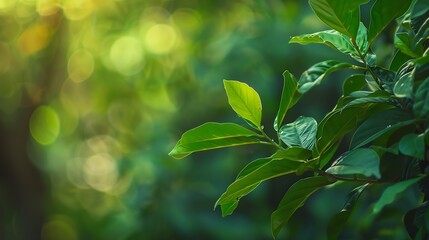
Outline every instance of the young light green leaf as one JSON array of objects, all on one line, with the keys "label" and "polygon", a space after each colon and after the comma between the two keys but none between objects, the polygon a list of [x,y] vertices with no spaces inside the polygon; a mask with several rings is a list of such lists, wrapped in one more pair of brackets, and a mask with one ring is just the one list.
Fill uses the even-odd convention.
[{"label": "young light green leaf", "polygon": [[413,72],[409,72],[399,78],[399,80],[395,83],[393,91],[396,97],[403,98],[412,98],[413,96]]},{"label": "young light green leaf", "polygon": [[377,154],[374,150],[365,148],[360,148],[347,152],[338,158],[326,171],[326,172],[331,174],[340,176],[349,175],[353,175],[357,174],[366,176],[367,177],[374,177],[378,179],[382,177],[381,176],[379,167],[380,163],[380,160]]},{"label": "young light green leaf", "polygon": [[277,177],[289,174],[295,172],[302,163],[302,162],[283,159],[284,160],[272,160],[262,165],[258,168],[251,172],[235,180],[227,189],[221,196],[216,203],[215,206],[220,205],[227,204],[239,199],[249,193],[249,188],[266,180]]},{"label": "young light green leaf", "polygon": [[244,167],[239,173],[236,179],[237,179],[241,178],[258,169],[262,166],[273,160],[272,156],[267,158],[263,158],[257,159],[251,162]]},{"label": "young light green leaf", "polygon": [[343,63],[336,61],[332,60],[328,60],[316,64],[312,66],[302,74],[298,82],[300,86],[298,90],[301,94],[305,93],[315,86],[320,84],[323,79],[331,73],[338,70],[346,68],[350,68],[353,66],[348,63]]},{"label": "young light green leaf", "polygon": [[308,197],[321,188],[325,186],[333,183],[333,181],[325,177],[319,176],[311,177],[300,180],[295,183],[289,188],[278,206],[277,210],[274,211],[271,216],[271,224],[273,236],[276,238],[280,231],[287,223],[290,218],[298,208],[302,206]]},{"label": "young light green leaf", "polygon": [[410,133],[412,134],[407,134],[406,136],[402,137],[399,143],[399,150],[405,155],[417,158],[418,159],[422,160],[424,159],[425,149],[425,145],[424,134],[416,134]]},{"label": "young light green leaf", "polygon": [[415,114],[419,117],[424,118],[428,116],[429,114],[429,78],[428,76],[421,84],[418,88],[415,94],[415,101],[413,106],[413,110]]},{"label": "young light green leaf", "polygon": [[406,112],[396,108],[381,112],[375,114],[369,118],[362,124],[358,128],[354,134],[351,141],[350,146],[351,149],[355,149],[365,145],[366,144],[371,142],[389,131],[393,131],[398,129],[404,126],[409,125],[416,121]]},{"label": "young light green leaf", "polygon": [[342,210],[331,219],[327,227],[327,234],[328,240],[334,240],[338,239],[342,229],[343,229],[349,218],[357,201],[362,193],[368,185],[369,184],[364,184],[354,189],[348,194],[347,199]]},{"label": "young light green leaf", "polygon": [[405,191],[408,188],[419,181],[423,177],[416,177],[418,178],[409,179],[405,181],[402,181],[390,186],[383,192],[381,197],[379,199],[375,204],[373,209],[373,213],[376,214],[380,212],[385,206],[393,202],[398,194]]},{"label": "young light green leaf", "polygon": [[296,79],[289,71],[285,71],[283,74],[284,80],[283,90],[277,115],[274,122],[274,128],[277,132],[281,125],[285,116],[286,116],[287,110],[291,108],[298,100],[300,98],[300,94],[297,92],[298,84]]},{"label": "young light green leaf", "polygon": [[282,126],[279,132],[281,140],[289,147],[296,146],[301,147],[307,149],[312,149],[316,139],[317,127],[317,123],[315,119],[310,117],[306,117],[300,116],[295,122],[287,124]]},{"label": "young light green leaf", "polygon": [[262,106],[260,98],[257,92],[252,88],[246,84],[238,81],[228,80],[224,80],[224,86],[228,97],[228,101],[230,105],[237,114],[254,125],[254,127],[259,128],[261,124]]},{"label": "young light green leaf", "polygon": [[310,0],[309,2],[311,7],[318,17],[325,23],[332,28],[346,35],[351,38],[356,39],[357,31],[358,33],[360,14],[360,10],[359,8],[361,4],[368,2],[368,0],[346,0],[348,1],[340,0]]},{"label": "young light green leaf", "polygon": [[262,142],[256,138],[259,136],[254,132],[236,124],[230,123],[217,123],[209,122],[188,131],[184,133],[174,148],[169,154],[171,156],[177,158],[182,158],[194,152],[233,146],[257,143]]},{"label": "young light green leaf", "polygon": [[368,35],[369,42],[371,45],[374,40],[383,30],[391,21],[400,16],[406,11],[411,4],[412,0],[402,0],[398,1],[384,0],[377,0],[373,6],[371,10],[370,25]]}]

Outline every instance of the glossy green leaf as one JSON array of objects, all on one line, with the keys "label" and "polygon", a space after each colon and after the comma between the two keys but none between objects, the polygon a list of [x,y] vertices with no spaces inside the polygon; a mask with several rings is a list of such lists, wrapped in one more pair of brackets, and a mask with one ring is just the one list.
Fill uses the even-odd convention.
[{"label": "glossy green leaf", "polygon": [[331,174],[340,176],[349,175],[353,175],[357,174],[359,175],[363,175],[367,177],[374,177],[378,179],[381,178],[380,169],[380,160],[377,154],[374,150],[364,148],[360,148],[347,152],[339,157],[326,171],[326,172]]},{"label": "glossy green leaf", "polygon": [[228,204],[239,199],[245,195],[249,193],[249,188],[252,188],[255,184],[259,184],[263,181],[273,178],[289,174],[294,173],[302,163],[298,161],[295,161],[283,159],[281,160],[272,160],[262,165],[258,168],[251,172],[235,180],[227,189],[221,196],[216,203],[215,206],[219,205]]},{"label": "glossy green leaf", "polygon": [[416,178],[410,179],[403,181],[402,181],[392,185],[385,189],[378,201],[375,204],[373,208],[373,213],[376,214],[380,212],[386,205],[393,203],[397,195],[403,192],[408,188],[414,184],[415,184],[422,178],[420,177]]},{"label": "glossy green leaf", "polygon": [[355,149],[365,145],[371,142],[387,132],[396,130],[404,126],[409,125],[416,121],[406,112],[396,108],[389,110],[385,111],[375,114],[369,118],[362,124],[358,127],[352,138],[350,145],[350,149]]},{"label": "glossy green leaf", "polygon": [[327,227],[327,236],[328,240],[334,240],[338,239],[342,229],[343,229],[347,222],[350,216],[357,201],[362,193],[368,185],[369,184],[364,184],[354,189],[347,195],[347,199],[342,210],[331,219]]},{"label": "glossy green leaf", "polygon": [[395,47],[404,53],[414,58],[416,58],[423,55],[423,49],[422,45],[414,45],[414,36],[411,36],[409,33],[405,32],[401,32],[396,34],[395,33],[394,41]]},{"label": "glossy green leaf", "polygon": [[411,57],[405,54],[401,51],[398,50],[395,54],[393,59],[392,60],[390,64],[389,70],[393,71],[397,71],[404,63],[411,59]]},{"label": "glossy green leaf", "polygon": [[393,91],[396,97],[403,98],[412,98],[413,96],[413,72],[409,72],[402,76],[401,76],[399,80],[395,83]]},{"label": "glossy green leaf", "polygon": [[373,6],[371,10],[370,25],[368,35],[369,42],[372,43],[374,40],[389,24],[392,21],[403,14],[408,8],[413,0],[404,0],[396,1],[386,0],[377,0]]},{"label": "glossy green leaf", "polygon": [[324,44],[338,50],[343,53],[349,54],[353,54],[357,56],[358,54],[351,41],[349,37],[337,31],[333,30],[327,30],[310,34],[306,34],[292,37],[289,43],[297,43],[305,45],[315,43]]},{"label": "glossy green leaf", "polygon": [[287,124],[281,127],[279,133],[281,139],[286,145],[290,147],[295,146],[301,147],[307,149],[312,149],[316,139],[317,127],[317,123],[315,119],[310,117],[306,117],[300,116],[295,122]]},{"label": "glossy green leaf", "polygon": [[[391,94],[393,91],[395,77],[395,73],[392,71],[385,69],[381,67],[376,66],[374,67],[370,67],[371,71],[382,84],[383,89]],[[372,77],[372,74],[367,74],[367,77]]]},{"label": "glossy green leaf", "polygon": [[330,113],[323,119],[319,125],[317,136],[317,148],[320,154],[329,149],[331,145],[335,144],[339,140],[346,134],[355,128],[357,124],[359,118],[365,109],[360,107],[353,107],[342,110],[336,110]]},{"label": "glossy green leaf", "polygon": [[361,90],[366,86],[366,83],[365,76],[360,74],[358,75],[353,75],[344,81],[343,88],[343,95],[346,96],[353,92]]},{"label": "glossy green leaf", "polygon": [[228,97],[228,101],[230,105],[237,114],[250,122],[255,126],[259,128],[260,127],[262,111],[262,106],[260,98],[257,92],[252,88],[246,84],[241,82],[230,80],[224,80],[224,86]]},{"label": "glossy green leaf", "polygon": [[348,63],[343,63],[336,61],[332,60],[328,60],[316,64],[312,66],[302,74],[299,80],[299,87],[298,92],[305,93],[315,86],[320,84],[323,79],[331,73],[338,70],[352,67],[352,65]]},{"label": "glossy green leaf", "polygon": [[429,78],[428,76],[421,84],[418,88],[415,94],[415,101],[413,107],[414,114],[422,118],[428,117],[429,113]]},{"label": "glossy green leaf", "polygon": [[358,105],[366,104],[371,103],[392,103],[392,99],[388,97],[365,97],[363,98],[359,98],[350,102],[343,107],[343,109]]},{"label": "glossy green leaf", "polygon": [[262,166],[274,159],[271,157],[267,157],[269,158],[263,158],[257,159],[251,162],[244,167],[239,173],[236,179],[238,179],[249,174],[250,173],[256,170]]},{"label": "glossy green leaf", "polygon": [[283,74],[284,80],[283,90],[277,115],[274,122],[274,128],[277,132],[281,125],[285,116],[286,116],[287,110],[291,108],[298,100],[300,96],[298,95],[301,95],[297,92],[298,86],[298,84],[296,79],[289,71],[285,71]]},{"label": "glossy green leaf", "polygon": [[346,0],[348,1],[340,0],[310,0],[309,2],[311,7],[319,18],[325,23],[332,28],[354,39],[355,39],[358,31],[360,19],[360,11],[359,6],[364,3],[368,2],[368,0]]},{"label": "glossy green leaf", "polygon": [[402,154],[416,158],[422,160],[424,159],[425,151],[425,143],[424,134],[416,134],[410,133],[412,134],[408,134],[401,138],[400,142],[399,143],[399,150],[400,150]]},{"label": "glossy green leaf", "polygon": [[422,27],[429,17],[429,1],[427,0],[416,0],[415,3],[410,15],[411,26],[415,33],[417,34],[417,33]]},{"label": "glossy green leaf", "polygon": [[174,148],[169,154],[171,156],[177,158],[182,158],[194,152],[233,146],[256,143],[260,143],[261,141],[257,139],[258,135],[254,132],[236,124],[228,123],[215,123],[209,122],[188,131],[184,133]]},{"label": "glossy green leaf", "polygon": [[369,47],[368,36],[368,31],[364,24],[361,22],[360,22],[358,31],[356,39],[356,43],[359,49],[362,54],[366,53]]},{"label": "glossy green leaf", "polygon": [[325,177],[319,176],[311,177],[299,180],[295,183],[289,188],[279,204],[277,209],[272,213],[271,218],[271,224],[273,236],[276,238],[280,231],[287,223],[290,218],[295,212],[299,208],[301,207],[309,196],[321,188],[325,186],[333,183],[333,181]]}]

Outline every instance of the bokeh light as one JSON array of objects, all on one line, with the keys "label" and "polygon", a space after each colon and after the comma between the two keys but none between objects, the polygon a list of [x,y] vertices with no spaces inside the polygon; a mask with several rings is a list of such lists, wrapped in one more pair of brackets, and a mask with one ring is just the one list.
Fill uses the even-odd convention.
[{"label": "bokeh light", "polygon": [[48,106],[40,106],[32,113],[31,118],[29,124],[30,131],[32,136],[39,144],[44,145],[48,145],[53,143],[57,138],[60,132],[60,123],[59,118],[55,110]]}]

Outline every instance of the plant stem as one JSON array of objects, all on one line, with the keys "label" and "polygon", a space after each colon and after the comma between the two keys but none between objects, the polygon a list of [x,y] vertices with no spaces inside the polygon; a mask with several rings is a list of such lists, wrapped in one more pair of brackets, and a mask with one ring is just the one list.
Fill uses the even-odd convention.
[{"label": "plant stem", "polygon": [[[372,70],[369,66],[365,58],[367,52],[364,54],[363,55],[359,48],[357,44],[353,38],[351,38],[351,41],[354,47],[357,51],[359,55],[360,58],[365,65],[365,70],[366,70],[370,73],[373,78],[377,83],[381,90],[384,90],[380,79],[378,79]],[[369,50],[369,47],[368,48]]]},{"label": "plant stem", "polygon": [[268,141],[269,139],[269,143],[277,148],[281,150],[285,150],[284,149],[281,145],[277,143],[265,133],[262,127],[259,127],[258,129],[262,134],[261,138],[262,137],[263,137],[267,139]]}]

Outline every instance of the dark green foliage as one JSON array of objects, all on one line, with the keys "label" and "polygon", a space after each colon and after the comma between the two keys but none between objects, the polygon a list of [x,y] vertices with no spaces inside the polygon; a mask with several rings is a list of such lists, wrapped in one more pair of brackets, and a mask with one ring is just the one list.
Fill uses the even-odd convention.
[{"label": "dark green foliage", "polygon": [[[239,128],[233,125],[236,130],[229,132],[219,125],[211,124],[208,133],[201,133],[196,139],[201,147],[193,149],[179,148],[190,140],[189,136],[195,134],[198,128],[186,132],[170,155],[180,158],[192,152],[225,146],[254,143],[271,145],[276,151],[273,156],[256,160],[247,165],[215,204],[221,206],[223,216],[231,214],[237,206],[239,199],[254,190],[262,181],[288,174],[301,174],[307,171],[313,173],[313,177],[304,177],[291,186],[272,215],[272,230],[275,238],[297,209],[302,206],[307,198],[319,189],[335,182],[360,182],[360,186],[351,191],[342,210],[328,224],[328,239],[336,239],[340,234],[362,193],[374,185],[383,184],[387,187],[368,214],[375,218],[385,206],[395,201],[398,194],[412,187],[419,187],[423,199],[427,200],[428,184],[417,184],[427,175],[428,155],[429,92],[428,63],[428,25],[429,8],[424,1],[395,1],[377,0],[372,5],[369,29],[360,20],[360,6],[369,2],[364,0],[345,1],[335,0],[310,0],[310,4],[317,16],[333,29],[325,31],[293,37],[290,42],[302,44],[324,44],[352,57],[356,61],[344,62],[329,60],[317,63],[304,71],[298,81],[288,70],[284,74],[284,87],[277,115],[274,122],[274,129],[278,135],[276,141],[266,134],[261,123],[262,107],[258,93],[246,84],[235,81],[225,81],[225,87],[230,105],[237,114],[246,120],[256,132]],[[299,117],[296,121],[282,125],[287,112],[300,98],[333,72],[345,68],[354,69],[357,73],[344,80],[343,93],[336,105],[318,124],[312,117]],[[398,19],[398,27],[394,37],[395,47],[391,49],[393,56],[389,66],[375,65],[373,51],[375,39],[394,19]],[[427,236],[428,213],[424,204],[406,214],[405,223],[411,236],[421,239]],[[354,132],[348,145],[349,149],[335,157],[343,138],[350,132]],[[215,142],[216,146],[203,146],[206,141]]]}]

